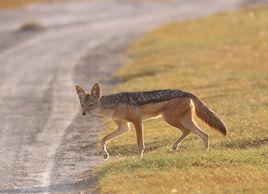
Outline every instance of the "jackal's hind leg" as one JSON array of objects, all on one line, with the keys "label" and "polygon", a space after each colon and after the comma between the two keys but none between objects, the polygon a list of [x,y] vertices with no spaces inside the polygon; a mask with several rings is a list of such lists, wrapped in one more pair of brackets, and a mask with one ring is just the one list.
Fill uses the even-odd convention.
[{"label": "jackal's hind leg", "polygon": [[164,113],[162,116],[163,116],[164,122],[165,120],[168,124],[181,130],[183,133],[176,141],[172,146],[171,150],[176,150],[181,142],[185,139],[190,132],[190,131],[182,126],[179,121],[177,116],[175,115],[177,114],[173,115],[173,117],[169,115]]},{"label": "jackal's hind leg", "polygon": [[184,126],[183,127],[189,130],[193,133],[201,138],[204,142],[205,149],[208,150],[209,147],[208,134],[207,134],[201,129],[197,126],[192,117],[192,114],[190,110],[189,112],[188,112],[180,118],[180,124]]},{"label": "jackal's hind leg", "polygon": [[183,131],[183,133],[176,141],[172,146],[172,150],[178,150],[176,149],[180,146],[179,145],[186,137],[190,132],[191,131]]},{"label": "jackal's hind leg", "polygon": [[118,121],[116,120],[115,122],[118,126],[118,128],[114,131],[104,137],[101,142],[102,149],[102,153],[105,160],[109,158],[109,153],[107,151],[106,145],[108,141],[109,141],[114,138],[115,138],[128,131],[129,131],[129,126],[127,122],[123,121]]}]

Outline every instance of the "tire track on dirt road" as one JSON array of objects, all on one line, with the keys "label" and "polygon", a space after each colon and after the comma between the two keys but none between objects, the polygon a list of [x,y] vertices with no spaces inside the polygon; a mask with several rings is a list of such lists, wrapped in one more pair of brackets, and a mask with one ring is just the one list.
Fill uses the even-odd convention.
[{"label": "tire track on dirt road", "polygon": [[[228,3],[221,1],[214,4],[206,5],[197,1],[182,1],[184,2],[163,7],[156,4],[152,4],[156,8],[144,12],[145,7],[133,5],[130,16],[126,16],[125,7],[115,2],[113,6],[118,6],[115,12],[116,18],[111,19],[112,12],[100,21],[65,26],[57,29],[53,28],[25,42],[0,53],[0,71],[4,76],[0,77],[0,100],[0,122],[1,126],[0,147],[0,178],[0,192],[13,193],[22,192],[26,193],[51,192],[75,192],[86,188],[88,193],[93,191],[96,178],[88,171],[101,161],[100,157],[95,155],[95,148],[97,136],[102,128],[98,123],[98,119],[92,118],[87,122],[81,119],[77,99],[73,87],[74,82],[79,82],[86,86],[94,80],[102,80],[105,92],[111,88],[110,80],[117,68],[121,66],[124,58],[123,52],[127,45],[138,35],[151,29],[166,21],[196,17],[236,6],[236,2]],[[117,12],[123,9],[121,18]]]}]

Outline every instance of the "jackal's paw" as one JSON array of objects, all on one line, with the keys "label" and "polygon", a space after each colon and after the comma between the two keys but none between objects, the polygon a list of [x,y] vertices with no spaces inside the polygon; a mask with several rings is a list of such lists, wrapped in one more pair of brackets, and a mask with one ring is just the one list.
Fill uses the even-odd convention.
[{"label": "jackal's paw", "polygon": [[210,150],[209,149],[209,142],[204,142],[205,150],[206,151]]},{"label": "jackal's paw", "polygon": [[144,153],[144,150],[141,150],[139,154],[140,156],[140,158],[142,158]]},{"label": "jackal's paw", "polygon": [[176,145],[171,145],[173,146],[169,149],[173,152],[175,152],[178,148],[178,146]]},{"label": "jackal's paw", "polygon": [[104,160],[107,160],[109,157],[109,153],[108,152],[104,152],[103,155]]}]

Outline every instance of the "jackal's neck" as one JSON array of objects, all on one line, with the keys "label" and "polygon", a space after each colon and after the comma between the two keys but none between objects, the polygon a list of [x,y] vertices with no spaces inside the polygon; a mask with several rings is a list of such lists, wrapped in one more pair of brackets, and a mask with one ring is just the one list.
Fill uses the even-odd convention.
[{"label": "jackal's neck", "polygon": [[98,108],[94,112],[95,115],[104,116],[112,116],[112,112],[114,112],[112,110],[106,107],[101,103],[100,103]]}]

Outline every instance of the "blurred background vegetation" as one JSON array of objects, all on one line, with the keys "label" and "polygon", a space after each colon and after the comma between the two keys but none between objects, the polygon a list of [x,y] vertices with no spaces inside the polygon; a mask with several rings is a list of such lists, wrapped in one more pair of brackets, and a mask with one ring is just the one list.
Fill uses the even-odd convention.
[{"label": "blurred background vegetation", "polygon": [[35,3],[47,1],[53,1],[51,0],[0,0],[0,8],[14,8],[23,6],[31,3]]}]

